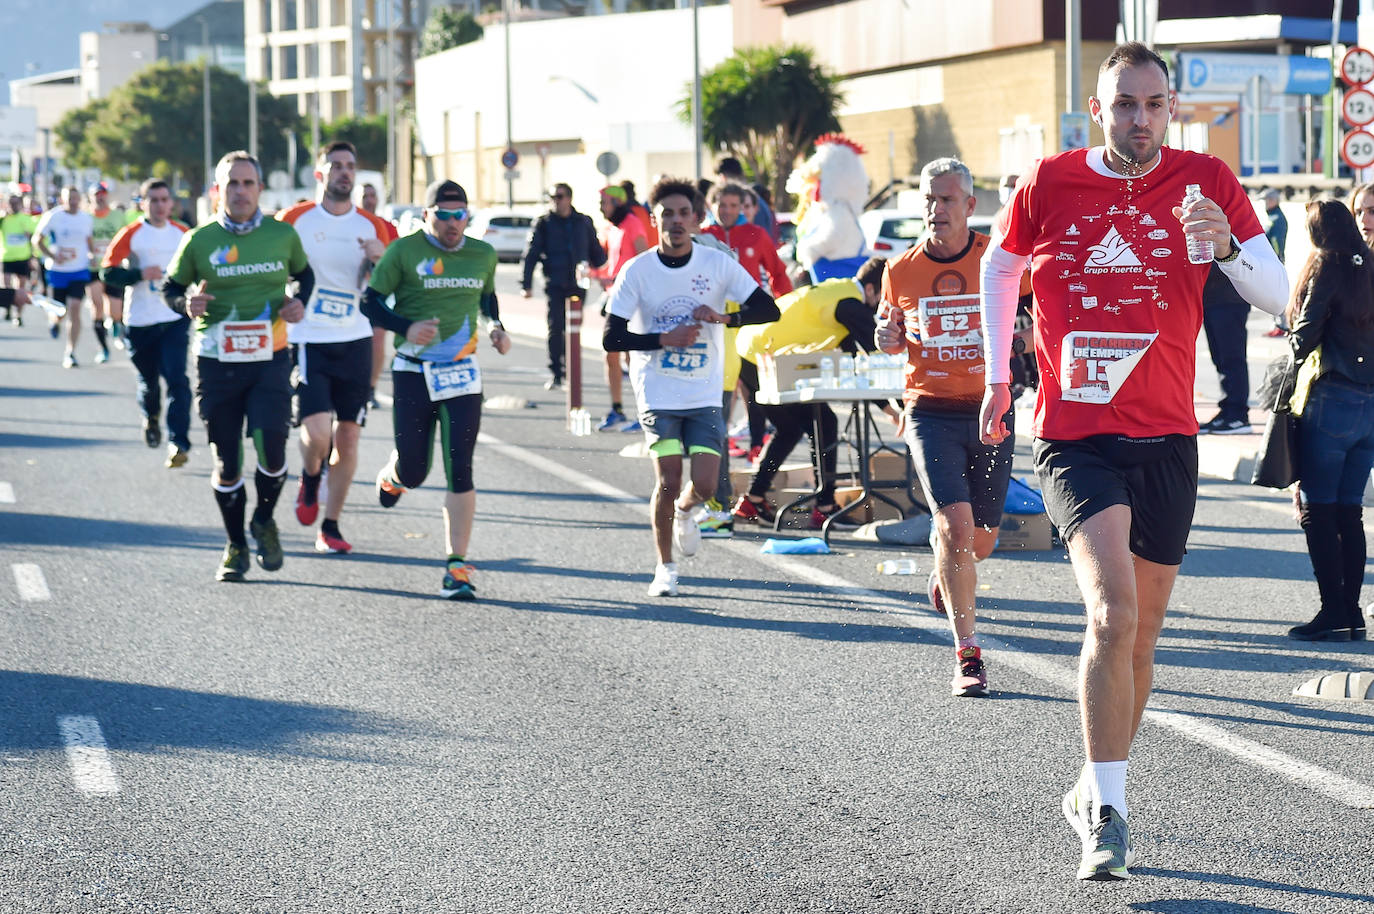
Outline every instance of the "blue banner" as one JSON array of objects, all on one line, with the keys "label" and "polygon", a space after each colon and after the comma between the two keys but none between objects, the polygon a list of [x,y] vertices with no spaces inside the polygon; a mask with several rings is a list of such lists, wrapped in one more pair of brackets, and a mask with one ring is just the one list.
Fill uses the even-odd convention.
[{"label": "blue banner", "polygon": [[1311,57],[1254,54],[1186,53],[1177,54],[1176,66],[1177,88],[1182,92],[1230,94],[1244,94],[1254,76],[1262,76],[1271,91],[1284,94],[1325,94],[1331,87],[1332,69],[1329,61]]}]

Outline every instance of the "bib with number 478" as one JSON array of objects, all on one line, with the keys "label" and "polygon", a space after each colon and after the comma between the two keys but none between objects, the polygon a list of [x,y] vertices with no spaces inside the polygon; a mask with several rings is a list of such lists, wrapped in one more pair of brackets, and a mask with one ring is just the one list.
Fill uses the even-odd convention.
[{"label": "bib with number 478", "polygon": [[1061,351],[1061,399],[1071,401],[1095,404],[1108,404],[1120,390],[1158,336],[1157,332],[1148,333],[1075,331],[1064,336]]},{"label": "bib with number 478", "polygon": [[223,321],[218,326],[218,359],[222,362],[245,362],[268,361],[273,357],[273,337],[271,321],[265,319],[252,321]]},{"label": "bib with number 478", "polygon": [[707,341],[699,341],[685,347],[666,347],[654,355],[651,365],[657,373],[677,378],[697,380],[710,377],[710,365],[709,361],[710,347]]}]

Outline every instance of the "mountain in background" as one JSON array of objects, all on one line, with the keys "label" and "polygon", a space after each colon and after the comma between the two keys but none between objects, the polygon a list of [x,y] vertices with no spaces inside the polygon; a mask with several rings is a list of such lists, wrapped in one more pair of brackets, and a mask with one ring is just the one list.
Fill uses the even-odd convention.
[{"label": "mountain in background", "polygon": [[[0,52],[0,78],[6,81],[33,75],[77,67],[79,63],[78,35],[84,31],[100,31],[104,22],[127,21],[145,21],[155,28],[165,28],[204,5],[206,0],[90,0],[1,0],[0,5],[0,34],[3,38],[3,48]],[[0,104],[9,104],[7,82],[0,93]]]}]

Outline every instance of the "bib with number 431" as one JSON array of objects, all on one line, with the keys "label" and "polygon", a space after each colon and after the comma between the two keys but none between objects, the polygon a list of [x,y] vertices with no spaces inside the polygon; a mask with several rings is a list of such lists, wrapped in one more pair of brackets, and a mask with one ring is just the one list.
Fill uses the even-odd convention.
[{"label": "bib with number 431", "polygon": [[1061,352],[1061,399],[1085,403],[1108,404],[1124,384],[1157,337],[1158,333],[1125,333],[1074,331],[1063,337]]}]

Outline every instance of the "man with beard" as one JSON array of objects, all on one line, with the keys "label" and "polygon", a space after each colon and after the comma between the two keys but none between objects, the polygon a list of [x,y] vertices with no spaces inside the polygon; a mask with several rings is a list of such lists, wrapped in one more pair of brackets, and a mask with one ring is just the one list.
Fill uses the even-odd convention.
[{"label": "man with beard", "polygon": [[[1020,181],[982,262],[981,285],[986,384],[980,420],[983,443],[998,444],[1008,436],[1010,355],[1020,278],[1029,261],[1034,299],[1035,345],[1040,374],[1033,430],[1033,457],[1050,518],[1062,533],[1088,614],[1079,672],[1079,702],[1086,761],[1061,808],[1083,844],[1078,879],[1110,881],[1127,878],[1133,848],[1127,833],[1126,759],[1150,691],[1155,647],[1190,530],[1196,500],[1198,467],[1193,389],[1203,288],[1211,263],[1193,264],[1185,253],[1188,240],[1211,242],[1219,269],[1248,303],[1276,315],[1287,301],[1288,280],[1242,188],[1226,164],[1213,156],[1162,147],[1176,105],[1164,60],[1142,43],[1117,46],[1102,65],[1089,112],[1106,137],[1106,146],[1074,150],[1039,160]],[[1201,198],[1180,205],[1192,185],[1201,189]]]},{"label": "man with beard", "polygon": [[319,185],[319,201],[297,204],[279,213],[277,218],[296,227],[317,282],[306,306],[305,319],[287,328],[295,359],[294,385],[303,464],[296,502],[296,517],[303,526],[313,526],[318,516],[321,484],[327,464],[333,470],[327,490],[325,516],[314,545],[317,553],[349,553],[351,546],[341,535],[338,524],[343,504],[356,467],[358,444],[371,392],[374,329],[361,310],[361,295],[374,264],[379,261],[390,238],[384,220],[352,205],[357,153],[350,142],[336,141],[321,149],[314,175]]}]

